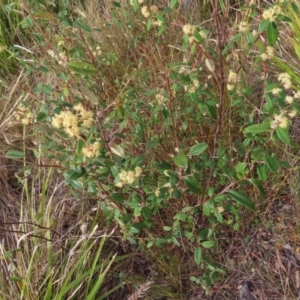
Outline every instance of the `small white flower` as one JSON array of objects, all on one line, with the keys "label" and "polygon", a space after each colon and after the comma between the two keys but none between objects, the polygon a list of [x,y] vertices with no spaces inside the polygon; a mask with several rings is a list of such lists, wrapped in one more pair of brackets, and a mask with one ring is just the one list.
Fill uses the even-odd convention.
[{"label": "small white flower", "polygon": [[292,96],[286,96],[285,101],[286,103],[291,104],[293,103],[294,99]]}]

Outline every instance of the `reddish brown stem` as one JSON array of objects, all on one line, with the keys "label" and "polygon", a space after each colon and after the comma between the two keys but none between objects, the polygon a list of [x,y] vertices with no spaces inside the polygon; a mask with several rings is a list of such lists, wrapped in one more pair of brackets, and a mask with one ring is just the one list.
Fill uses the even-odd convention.
[{"label": "reddish brown stem", "polygon": [[213,16],[217,31],[217,42],[219,57],[219,76],[220,80],[219,89],[219,100],[218,115],[218,119],[216,127],[215,135],[214,140],[214,150],[213,154],[215,157],[216,153],[218,144],[218,137],[220,132],[223,114],[224,97],[224,93],[225,83],[224,76],[223,57],[222,53],[223,47],[223,40],[221,34],[221,30],[219,20],[217,14],[217,2],[216,0],[212,0],[211,2],[213,9]]},{"label": "reddish brown stem", "polygon": [[169,109],[172,122],[173,130],[175,145],[176,148],[179,149],[179,145],[177,135],[177,128],[174,117],[173,113],[174,105],[174,97],[173,97],[170,85],[169,74],[166,75],[166,80],[167,88],[169,95]]}]

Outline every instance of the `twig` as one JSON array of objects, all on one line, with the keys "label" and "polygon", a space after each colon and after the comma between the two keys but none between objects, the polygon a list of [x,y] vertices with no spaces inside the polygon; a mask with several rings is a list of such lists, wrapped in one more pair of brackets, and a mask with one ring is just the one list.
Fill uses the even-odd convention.
[{"label": "twig", "polygon": [[179,145],[177,135],[177,127],[174,118],[173,112],[174,106],[173,107],[174,98],[172,94],[171,88],[170,85],[169,74],[166,75],[166,80],[167,88],[169,95],[169,109],[172,122],[173,130],[175,145],[176,148],[179,149]]},{"label": "twig", "polygon": [[221,33],[220,26],[217,14],[217,5],[216,0],[212,0],[211,2],[213,9],[213,16],[217,31],[217,43],[219,55],[219,64],[220,76],[219,93],[219,101],[218,118],[214,140],[214,150],[213,155],[215,156],[217,150],[218,138],[220,131],[222,120],[223,115],[224,93],[225,83],[224,79],[223,58],[222,51],[223,45],[223,41],[221,38]]}]

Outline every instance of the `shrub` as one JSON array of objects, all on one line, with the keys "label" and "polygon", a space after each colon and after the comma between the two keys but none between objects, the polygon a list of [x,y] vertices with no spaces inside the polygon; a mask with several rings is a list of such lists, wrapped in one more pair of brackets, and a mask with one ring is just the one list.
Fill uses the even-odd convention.
[{"label": "shrub", "polygon": [[[98,203],[108,221],[116,222],[127,240],[149,248],[153,246],[159,247],[172,243],[179,247],[187,245],[194,251],[195,262],[203,269],[203,277],[192,276],[191,280],[207,288],[225,271],[214,261],[212,249],[217,250],[219,238],[223,227],[238,230],[243,226],[242,217],[247,216],[250,223],[254,211],[265,206],[266,188],[283,172],[288,172],[290,165],[285,159],[285,148],[295,146],[288,133],[293,119],[299,112],[299,75],[280,58],[280,28],[287,22],[298,35],[292,21],[297,18],[298,6],[288,1],[264,8],[262,13],[256,5],[240,7],[241,21],[231,29],[226,27],[226,13],[220,14],[215,2],[210,2],[213,18],[211,24],[199,16],[188,23],[187,12],[181,11],[176,0],[172,0],[169,6],[158,6],[133,0],[126,3],[108,2],[102,7],[86,3],[86,7],[61,5],[57,14],[46,10],[43,6],[27,7],[27,15],[23,21],[34,34],[36,45],[31,58],[34,63],[26,65],[26,76],[39,76],[40,80],[30,93],[32,101],[26,99],[25,95],[16,117],[34,133],[42,147],[44,159],[51,160],[76,196],[83,192],[98,199]],[[295,49],[298,54],[299,35],[294,38]]]}]

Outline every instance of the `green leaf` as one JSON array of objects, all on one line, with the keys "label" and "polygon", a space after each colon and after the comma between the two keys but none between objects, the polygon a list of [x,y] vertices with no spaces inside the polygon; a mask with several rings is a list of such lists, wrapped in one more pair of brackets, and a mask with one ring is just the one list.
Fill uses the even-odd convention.
[{"label": "green leaf", "polygon": [[179,220],[185,222],[187,220],[188,216],[188,214],[181,212],[177,213],[174,217],[174,220]]},{"label": "green leaf", "polygon": [[200,185],[195,179],[191,177],[186,177],[188,178],[184,178],[184,182],[186,186],[187,186],[190,191],[196,194],[200,194],[201,193],[201,189]]},{"label": "green leaf", "polygon": [[35,15],[35,16],[37,19],[41,19],[46,20],[51,22],[55,21],[55,16],[52,14],[48,12],[37,12]]},{"label": "green leaf", "polygon": [[253,34],[249,32],[246,34],[246,36],[247,42],[251,44],[253,44],[255,40]]},{"label": "green leaf", "polygon": [[203,206],[203,214],[208,217],[209,217],[211,213],[213,208],[214,208],[214,204],[212,200],[209,200],[205,202]]},{"label": "green leaf", "polygon": [[173,243],[179,247],[181,246],[177,239],[176,240],[175,236],[172,236],[172,239]]},{"label": "green leaf", "polygon": [[209,146],[205,143],[199,143],[191,147],[188,154],[191,155],[198,155],[204,152],[208,147]]},{"label": "green leaf", "polygon": [[246,169],[247,165],[246,163],[238,163],[238,164],[235,169],[236,169],[237,174],[238,173],[241,173]]},{"label": "green leaf", "polygon": [[76,170],[72,171],[71,170],[70,177],[69,176],[70,180],[74,180],[79,178],[85,175],[86,173],[86,169],[84,168],[78,167]]},{"label": "green leaf", "polygon": [[267,83],[265,90],[266,93],[272,92],[273,89],[278,87],[278,84],[276,83]]},{"label": "green leaf", "polygon": [[217,219],[219,223],[223,223],[223,217],[221,213],[217,210],[213,212],[215,213],[214,214]]},{"label": "green leaf", "polygon": [[198,246],[195,250],[194,255],[194,259],[197,265],[200,265],[202,258],[202,249],[199,247]]},{"label": "green leaf", "polygon": [[148,248],[152,247],[152,246],[154,243],[154,241],[149,241],[146,246]]},{"label": "green leaf", "polygon": [[151,209],[147,207],[146,206],[143,210],[143,215],[147,221],[148,219],[149,221],[150,216],[151,218],[152,213]]},{"label": "green leaf", "polygon": [[253,125],[252,125],[248,127],[244,130],[244,133],[248,133],[257,134],[259,133],[268,131],[270,128],[270,122],[264,122],[264,123]]},{"label": "green leaf", "polygon": [[278,36],[278,30],[275,22],[272,22],[268,24],[266,32],[268,42],[272,47],[276,43]]},{"label": "green leaf", "polygon": [[266,166],[264,165],[259,165],[257,168],[257,172],[258,176],[262,181],[266,182],[267,180],[267,173]]},{"label": "green leaf", "polygon": [[82,150],[84,146],[84,141],[81,139],[79,139],[77,143],[76,153],[79,154],[81,154]]},{"label": "green leaf", "polygon": [[199,235],[199,239],[202,240],[206,239],[208,238],[209,230],[206,228],[204,228],[200,230]]},{"label": "green leaf", "polygon": [[206,242],[202,242],[201,245],[205,248],[210,248],[214,247],[215,243],[215,241],[204,241]]},{"label": "green leaf", "polygon": [[272,157],[267,153],[265,153],[265,159],[264,159],[269,169],[275,174],[277,173],[278,165]]},{"label": "green leaf", "polygon": [[174,157],[173,160],[175,164],[179,167],[188,168],[188,159],[184,152],[182,151],[181,151],[178,156]]},{"label": "green leaf", "polygon": [[97,169],[97,173],[101,175],[103,174],[107,174],[109,172],[109,168],[107,167],[101,167]]},{"label": "green leaf", "polygon": [[156,148],[159,143],[159,140],[153,140],[149,142],[148,142],[146,146],[146,148],[147,150],[151,148]]},{"label": "green leaf", "polygon": [[78,27],[86,31],[87,32],[91,32],[91,31],[90,27],[85,24],[84,23],[79,21],[80,20],[78,20],[74,23],[78,25]]},{"label": "green leaf", "polygon": [[82,183],[76,180],[72,180],[74,181],[71,181],[71,186],[76,189],[81,190],[83,187]]},{"label": "green leaf", "polygon": [[22,277],[11,276],[9,277],[11,281],[16,282],[20,282],[24,280],[24,278]]},{"label": "green leaf", "polygon": [[67,67],[72,71],[79,74],[84,75],[92,75],[98,70],[91,64],[86,62],[78,61],[68,61],[67,63]]},{"label": "green leaf", "polygon": [[282,167],[287,169],[291,168],[291,166],[288,162],[284,161],[278,161],[278,165]]},{"label": "green leaf", "polygon": [[294,12],[298,15],[299,15],[299,9],[296,3],[291,2],[290,4]]},{"label": "green leaf", "polygon": [[179,180],[177,174],[174,174],[170,175],[170,177],[169,182],[171,187],[173,187],[177,184]]},{"label": "green leaf", "polygon": [[300,59],[300,45],[295,39],[293,42],[295,52],[299,59]]},{"label": "green leaf", "polygon": [[278,126],[277,128],[276,126],[276,133],[280,140],[284,143],[290,145],[291,143],[290,137],[289,136],[288,129],[284,128],[282,128]]},{"label": "green leaf", "polygon": [[174,9],[174,7],[177,3],[178,0],[171,0],[169,7],[172,9],[173,7]]},{"label": "green leaf", "polygon": [[263,187],[261,183],[256,179],[251,178],[247,180],[256,187],[258,188],[256,189],[258,189],[261,196],[262,197],[266,196],[265,195],[265,192]]},{"label": "green leaf", "polygon": [[181,192],[177,189],[173,189],[172,196],[173,197],[176,199],[180,199],[181,197]]},{"label": "green leaf", "polygon": [[47,116],[46,113],[42,112],[40,112],[37,116],[36,120],[39,122],[40,121],[41,121]]},{"label": "green leaf", "polygon": [[171,231],[172,229],[173,228],[169,226],[165,226],[162,228],[166,231]]},{"label": "green leaf", "polygon": [[164,32],[166,29],[167,28],[165,24],[163,24],[159,29],[158,33],[156,34],[159,36],[161,36]]},{"label": "green leaf", "polygon": [[267,20],[263,19],[260,23],[258,29],[258,33],[261,33],[268,28],[270,22]]},{"label": "green leaf", "polygon": [[16,150],[9,150],[6,154],[6,156],[7,158],[18,159],[24,158],[24,153],[20,151]]},{"label": "green leaf", "polygon": [[252,210],[255,210],[255,208],[254,204],[251,199],[246,196],[241,192],[234,190],[230,190],[228,193],[232,198],[242,205]]}]

